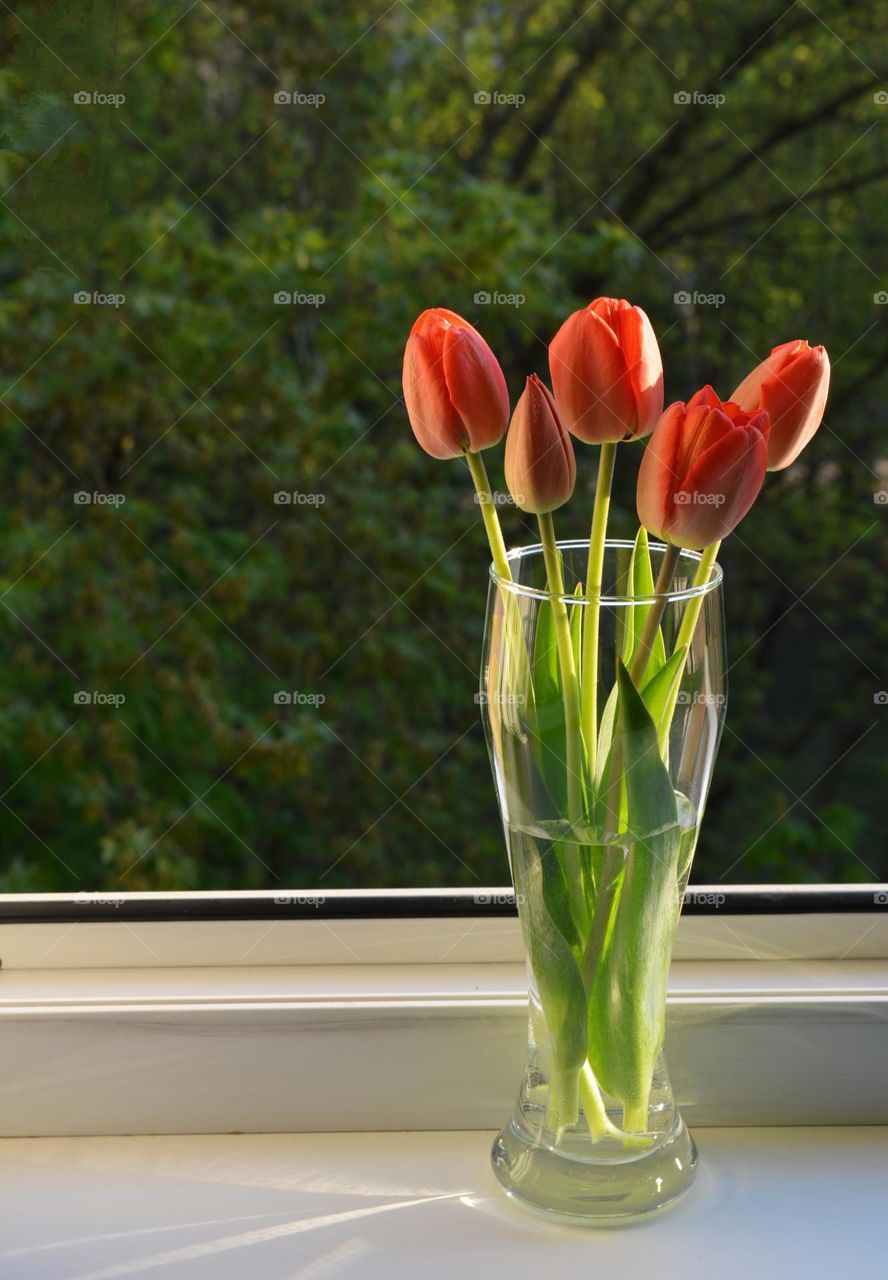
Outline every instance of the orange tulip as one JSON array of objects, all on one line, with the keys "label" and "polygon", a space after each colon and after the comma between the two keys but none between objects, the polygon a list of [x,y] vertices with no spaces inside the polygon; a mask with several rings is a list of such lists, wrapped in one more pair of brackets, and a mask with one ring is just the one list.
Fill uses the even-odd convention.
[{"label": "orange tulip", "polygon": [[744,379],[733,393],[732,399],[747,411],[766,410],[770,418],[770,429],[768,470],[782,470],[792,463],[812,438],[822,421],[830,381],[830,362],[823,346],[811,348],[806,340],[794,340],[778,346]]},{"label": "orange tulip", "polygon": [[408,415],[415,435],[422,448],[434,458],[447,459],[469,451],[476,452],[498,443],[506,431],[509,417],[508,391],[501,368],[487,343],[471,325],[455,313],[443,308],[433,308],[423,312],[413,326],[405,350],[403,369],[403,389]]},{"label": "orange tulip", "polygon": [[767,469],[768,415],[766,411],[746,412],[732,401],[721,402],[711,387],[706,385],[686,404],[678,401],[667,408],[657,424],[642,460],[637,484],[637,508],[640,521],[654,535],[673,545],[698,550],[727,536],[746,515],[762,487]]},{"label": "orange tulip", "polygon": [[563,423],[575,436],[588,443],[616,442],[628,438],[643,438],[651,432],[663,409],[663,368],[657,341],[646,312],[622,299],[598,298],[583,310],[573,313],[563,324],[549,346],[549,363],[554,396]]},{"label": "orange tulip", "polygon": [[524,511],[538,515],[553,511],[568,501],[572,494],[576,476],[575,456],[569,434],[560,422],[552,395],[536,375],[531,375],[514,411],[506,442],[505,459],[505,476],[509,490],[518,506]]}]

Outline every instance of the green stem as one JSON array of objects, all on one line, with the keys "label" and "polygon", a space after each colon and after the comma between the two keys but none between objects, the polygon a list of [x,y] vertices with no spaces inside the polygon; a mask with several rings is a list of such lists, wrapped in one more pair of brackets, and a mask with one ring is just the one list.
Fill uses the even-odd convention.
[{"label": "green stem", "polygon": [[[702,593],[689,601],[682,620],[676,640],[674,652],[684,648],[685,653],[684,660],[675,675],[671,693],[661,714],[660,733],[667,739],[674,713],[685,667],[705,597]],[[717,541],[704,548],[692,585],[695,588],[703,587],[708,583],[721,543]]]},{"label": "green stem", "polygon": [[591,530],[585,590],[586,605],[584,611],[582,647],[582,708],[581,713],[582,735],[585,742],[591,777],[595,777],[598,727],[598,674],[600,610],[605,542],[617,446],[616,442],[605,442],[601,447]]},{"label": "green stem", "polygon": [[582,760],[580,726],[579,690],[568,615],[564,597],[564,586],[560,555],[557,545],[551,512],[538,515],[555,630],[564,707],[568,804],[568,816],[572,825],[582,817]]},{"label": "green stem", "polygon": [[652,1139],[645,1136],[626,1133],[613,1123],[608,1116],[600,1088],[588,1060],[581,1069],[579,1077],[579,1093],[591,1139],[596,1142],[608,1137],[620,1140],[625,1148],[642,1148],[652,1145]]},{"label": "green stem", "polygon": [[496,511],[484,462],[480,454],[468,451],[465,455],[477,494],[495,568],[500,578],[510,581],[512,577],[501,528]]},{"label": "green stem", "polygon": [[655,599],[648,609],[643,629],[630,671],[632,679],[636,686],[640,690],[654,640],[662,619],[668,599],[668,591],[672,581],[679,556],[679,548],[668,543],[661,562],[655,587]]},{"label": "green stem", "polygon": [[546,1126],[557,1134],[577,1123],[579,1111],[579,1082],[576,1068],[569,1068],[565,1070],[554,1070],[550,1076],[546,1114]]},{"label": "green stem", "polygon": [[[688,602],[676,642],[675,649],[691,644],[705,597],[702,593]],[[717,541],[705,547],[692,584],[694,588],[705,586],[709,580],[721,543]]]}]

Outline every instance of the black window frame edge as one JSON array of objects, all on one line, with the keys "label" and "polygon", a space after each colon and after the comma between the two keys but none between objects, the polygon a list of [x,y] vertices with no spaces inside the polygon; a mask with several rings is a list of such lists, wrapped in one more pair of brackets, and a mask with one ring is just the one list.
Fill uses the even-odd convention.
[{"label": "black window frame edge", "polygon": [[[396,890],[304,890],[233,893],[172,893],[116,894],[111,891],[60,895],[0,895],[0,925],[50,923],[268,921],[410,918],[508,918],[517,915],[514,892],[507,888],[472,889]],[[682,914],[692,917],[801,915],[810,914],[860,914],[888,909],[888,885],[802,885],[758,886],[690,885],[686,892]]]}]

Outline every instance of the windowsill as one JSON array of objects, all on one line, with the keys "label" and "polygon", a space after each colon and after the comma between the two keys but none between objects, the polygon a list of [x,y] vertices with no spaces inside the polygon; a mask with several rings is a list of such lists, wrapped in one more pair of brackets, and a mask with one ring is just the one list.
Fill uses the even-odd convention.
[{"label": "windowsill", "polygon": [[820,1280],[848,1273],[867,1278],[884,1273],[883,1207],[888,1186],[884,1130],[877,1128],[698,1129],[701,1164],[696,1183],[679,1204],[637,1226],[592,1232],[551,1222],[508,1202],[493,1178],[488,1159],[490,1132],[123,1138],[7,1139],[0,1141],[0,1196],[4,1226],[0,1255],[6,1280],[70,1280],[72,1276],[104,1280],[144,1273],[166,1280],[205,1275],[221,1280],[255,1274],[266,1280],[292,1280],[293,1276],[402,1280],[453,1280],[453,1276],[526,1277],[588,1273],[593,1258],[595,1274],[657,1275],[658,1280],[708,1280],[713,1276],[782,1280],[788,1275]]},{"label": "windowsill", "polygon": [[[8,1136],[490,1129],[510,1113],[526,1049],[526,990],[523,964],[388,964],[4,970],[0,979],[0,1030],[4,1046],[4,1088],[0,1094],[0,1133]],[[888,1007],[888,960],[677,960],[672,966],[667,1017],[667,1050],[676,1097],[690,1125],[888,1124],[883,1074]]]}]

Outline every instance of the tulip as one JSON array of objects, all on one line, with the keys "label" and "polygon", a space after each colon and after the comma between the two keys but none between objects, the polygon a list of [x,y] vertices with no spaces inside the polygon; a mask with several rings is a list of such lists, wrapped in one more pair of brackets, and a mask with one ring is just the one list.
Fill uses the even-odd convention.
[{"label": "tulip", "polygon": [[576,476],[574,450],[568,433],[560,422],[552,395],[536,375],[531,375],[515,409],[507,438],[504,464],[507,485],[517,505],[526,512],[539,515],[549,513],[566,503],[572,495]]},{"label": "tulip", "polygon": [[782,470],[791,464],[813,437],[822,420],[829,388],[830,366],[826,350],[821,346],[811,348],[806,340],[794,340],[776,347],[740,384],[731,398],[747,411],[766,410],[770,418],[768,470]]},{"label": "tulip", "polygon": [[659,420],[642,459],[637,486],[637,508],[640,521],[651,533],[676,547],[698,550],[722,539],[736,527],[749,510],[762,487],[767,469],[769,420],[767,411],[748,412],[732,401],[721,402],[711,387],[707,385],[686,404],[679,401],[669,406]]},{"label": "tulip", "polygon": [[549,345],[549,361],[554,397],[564,425],[580,439],[590,444],[643,438],[651,432],[663,409],[663,368],[657,341],[646,312],[622,299],[598,298],[584,309],[570,315]]},{"label": "tulip", "polygon": [[442,307],[423,311],[413,326],[405,350],[403,369],[403,389],[408,415],[415,435],[422,448],[434,458],[445,459],[484,449],[498,443],[506,431],[509,417],[508,391],[501,368],[487,343],[471,325],[455,313]]}]

